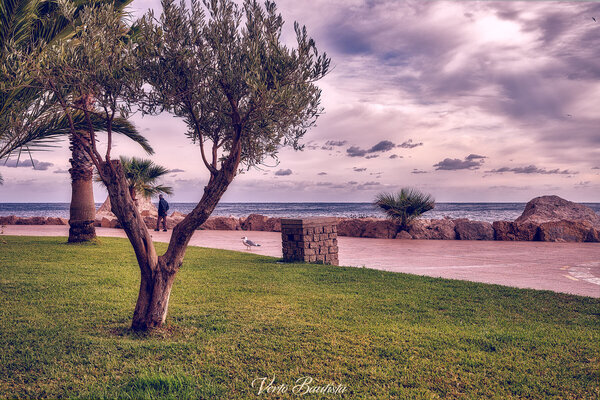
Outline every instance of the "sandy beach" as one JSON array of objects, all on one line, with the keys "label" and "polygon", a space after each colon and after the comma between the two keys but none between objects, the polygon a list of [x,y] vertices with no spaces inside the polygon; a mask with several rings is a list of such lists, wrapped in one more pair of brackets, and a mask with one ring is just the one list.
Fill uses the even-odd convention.
[{"label": "sandy beach", "polygon": [[[559,243],[537,242],[412,240],[378,239],[339,237],[339,254],[340,266],[364,267],[389,271],[518,287],[559,292],[600,298],[600,245],[593,243]],[[259,248],[253,248],[252,253],[276,257],[282,257],[281,233],[253,231],[224,231],[198,230],[192,238],[189,245],[247,252],[241,241],[243,235],[261,244]],[[7,225],[4,229],[4,235],[29,236],[68,236],[68,226]],[[96,228],[99,237],[126,237],[122,229]],[[170,232],[151,232],[156,242],[169,242]]]}]

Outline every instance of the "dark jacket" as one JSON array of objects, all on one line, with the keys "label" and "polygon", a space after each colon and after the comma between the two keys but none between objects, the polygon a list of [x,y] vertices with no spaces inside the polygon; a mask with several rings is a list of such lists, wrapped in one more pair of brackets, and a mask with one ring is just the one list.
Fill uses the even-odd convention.
[{"label": "dark jacket", "polygon": [[159,203],[158,212],[159,216],[166,216],[169,208],[169,205],[167,201],[163,198],[164,199],[160,199]]}]

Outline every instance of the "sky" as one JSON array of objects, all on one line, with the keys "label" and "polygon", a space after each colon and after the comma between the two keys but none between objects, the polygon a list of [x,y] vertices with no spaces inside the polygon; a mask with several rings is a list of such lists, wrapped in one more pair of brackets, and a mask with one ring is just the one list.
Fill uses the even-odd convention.
[{"label": "sky", "polygon": [[[222,200],[230,202],[371,202],[376,194],[411,186],[431,194],[440,202],[525,202],[539,195],[555,194],[576,202],[600,202],[600,2],[511,1],[287,0],[276,1],[286,23],[283,40],[293,45],[293,20],[305,25],[319,48],[332,58],[332,70],[320,83],[325,113],[304,137],[305,151],[281,150],[277,161],[237,176]],[[197,148],[185,136],[185,123],[169,114],[151,117],[135,114],[132,120],[157,151],[152,160],[174,171],[162,182],[174,188],[173,202],[198,202],[208,177]],[[29,162],[11,160],[0,168],[5,184],[0,187],[0,202],[69,202],[68,147],[66,143],[55,151],[33,153],[35,170]],[[119,137],[113,153],[140,156],[146,155],[135,145]],[[160,10],[159,0],[134,0],[130,12],[139,17],[149,8]],[[103,202],[107,192],[98,185],[95,191],[96,202]]]}]

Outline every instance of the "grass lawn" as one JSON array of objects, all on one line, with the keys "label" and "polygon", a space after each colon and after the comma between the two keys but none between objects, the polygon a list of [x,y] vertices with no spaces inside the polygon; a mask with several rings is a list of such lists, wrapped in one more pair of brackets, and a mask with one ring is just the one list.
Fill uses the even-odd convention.
[{"label": "grass lawn", "polygon": [[[599,399],[600,300],[547,292],[415,276],[364,269],[296,264],[279,264],[276,259],[245,253],[189,247],[184,266],[175,280],[166,327],[149,335],[138,335],[128,330],[138,291],[139,271],[129,244],[125,239],[103,238],[93,245],[67,245],[64,238],[0,237],[0,398],[215,398],[236,399],[259,398],[367,398],[396,399],[467,398],[526,398]],[[312,377],[312,385],[346,385],[345,394],[292,394],[297,378]],[[251,382],[261,377],[275,378],[274,386],[289,385],[285,394],[258,393],[260,381]]]}]

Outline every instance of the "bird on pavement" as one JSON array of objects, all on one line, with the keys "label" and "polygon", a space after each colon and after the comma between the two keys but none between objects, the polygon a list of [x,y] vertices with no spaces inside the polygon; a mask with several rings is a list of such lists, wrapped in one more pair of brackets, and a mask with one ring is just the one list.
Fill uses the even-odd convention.
[{"label": "bird on pavement", "polygon": [[246,237],[242,237],[242,240],[243,244],[248,248],[246,249],[251,249],[251,247],[259,247],[262,245],[253,242]]}]

